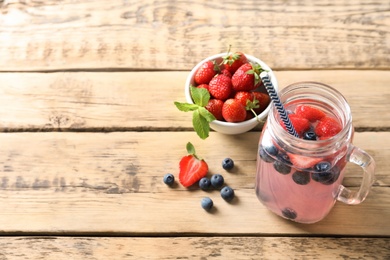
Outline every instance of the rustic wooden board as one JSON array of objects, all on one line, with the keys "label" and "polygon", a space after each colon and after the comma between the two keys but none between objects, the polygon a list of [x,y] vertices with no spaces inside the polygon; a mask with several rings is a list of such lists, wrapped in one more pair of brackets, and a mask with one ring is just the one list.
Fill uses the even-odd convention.
[{"label": "rustic wooden board", "polygon": [[92,0],[79,2],[70,0],[60,1],[20,1],[6,0],[0,2],[0,71],[21,71],[83,69],[152,69],[187,70],[193,67],[196,62],[210,55],[226,51],[231,44],[234,50],[240,50],[260,58],[276,69],[349,68],[365,68],[388,69],[390,65],[389,52],[390,5],[388,1],[378,1],[356,0],[352,5],[347,1],[328,1],[330,0],[292,2],[281,0],[271,1],[239,1],[206,3],[201,1],[178,1],[166,0],[157,2],[152,0],[136,1],[114,1]]},{"label": "rustic wooden board", "polygon": [[194,237],[151,238],[143,237],[126,238],[120,237],[49,237],[45,238],[37,237],[9,237],[0,239],[0,246],[2,250],[0,256],[4,259],[43,259],[47,260],[74,259],[94,260],[99,259],[229,259],[386,259],[390,259],[389,238],[322,238],[310,237],[306,238],[294,237]]},{"label": "rustic wooden board", "polygon": [[[192,132],[130,132],[100,133],[4,133],[0,134],[0,159],[0,209],[1,234],[29,233],[34,234],[126,234],[130,235],[171,234],[289,234],[390,236],[390,209],[387,202],[390,198],[388,170],[390,166],[389,155],[390,133],[356,133],[355,144],[371,153],[377,161],[377,181],[366,201],[357,206],[349,206],[338,203],[326,219],[315,225],[296,224],[278,217],[263,207],[258,201],[254,192],[255,161],[257,150],[258,131],[236,136],[230,136],[213,133],[206,142],[201,140]],[[185,155],[185,144],[189,141],[193,142],[199,154],[209,162],[210,173],[224,173],[226,183],[234,188],[237,196],[232,203],[224,202],[217,191],[205,192],[195,188],[188,190],[178,185],[171,189],[161,182],[164,173],[171,172],[177,176],[179,159]],[[200,199],[209,195],[214,201],[216,210],[209,214],[200,207]],[[356,190],[360,173],[349,170],[344,184]],[[236,163],[235,171],[228,173],[221,168],[221,160],[226,157],[232,157]]]},{"label": "rustic wooden board", "polygon": [[[173,104],[174,101],[185,102],[184,93],[184,85],[188,72],[157,72],[81,73],[69,72],[67,73],[0,73],[0,131],[14,131],[85,130],[103,131],[124,130],[169,130],[192,129],[191,114],[178,111]],[[389,129],[390,125],[390,113],[388,107],[388,101],[390,97],[390,71],[374,71],[343,70],[339,71],[275,71],[281,89],[291,83],[302,81],[317,81],[325,83],[337,88],[347,99],[351,107],[355,126],[359,131],[368,129],[379,131]]]}]

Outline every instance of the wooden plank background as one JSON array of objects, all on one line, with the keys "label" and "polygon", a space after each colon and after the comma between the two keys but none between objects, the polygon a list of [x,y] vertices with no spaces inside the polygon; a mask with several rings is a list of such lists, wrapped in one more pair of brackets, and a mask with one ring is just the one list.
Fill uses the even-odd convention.
[{"label": "wooden plank background", "polygon": [[[23,237],[21,238],[12,238],[5,241],[0,238],[0,244],[3,254],[8,256],[12,259],[23,259],[27,258],[36,259],[80,259],[81,254],[85,260],[106,259],[227,259],[284,259],[288,258],[295,259],[324,259],[324,255],[329,259],[363,259],[385,259],[390,256],[389,252],[386,248],[390,242],[389,238],[312,238],[301,238],[271,237],[267,238],[251,237],[239,237],[235,238],[219,237],[148,238],[109,238],[71,237],[55,238]],[[27,250],[21,252],[19,248],[26,248]],[[286,255],[287,251],[291,255]]]},{"label": "wooden plank background", "polygon": [[[357,206],[348,206],[338,202],[328,218],[314,225],[294,224],[274,215],[259,203],[254,192],[258,131],[236,136],[229,136],[213,132],[207,142],[202,141],[192,132],[124,132],[102,133],[55,133],[4,133],[0,135],[0,158],[5,158],[1,166],[0,207],[2,211],[0,221],[3,225],[0,233],[10,234],[19,232],[53,234],[60,232],[79,234],[85,233],[151,235],[155,232],[159,234],[253,234],[308,234],[389,236],[390,232],[390,209],[387,202],[390,198],[388,170],[390,166],[389,160],[390,133],[356,133],[355,144],[373,155],[377,161],[377,181],[366,201]],[[187,141],[193,142],[199,155],[207,160],[211,174],[220,173],[224,175],[226,183],[231,185],[235,190],[237,199],[230,204],[223,201],[217,191],[205,192],[194,187],[188,190],[179,185],[171,189],[162,182],[162,176],[169,171],[177,176],[179,159],[186,154],[185,145]],[[360,184],[361,170],[352,167],[344,184],[354,189]],[[211,214],[206,213],[198,204],[203,196],[209,196],[214,200],[216,211]],[[236,170],[231,173],[225,172],[220,165],[225,156],[233,158],[236,164]],[[222,149],[212,149],[223,145]],[[236,149],[238,142],[241,148]]]},{"label": "wooden plank background", "polygon": [[[125,259],[226,258],[245,259],[249,258],[286,259],[286,254],[291,257],[317,259],[389,259],[390,213],[389,139],[390,115],[387,108],[390,95],[390,2],[363,0],[349,1],[311,0],[295,1],[215,1],[141,0],[106,1],[98,0],[72,1],[0,0],[0,221],[0,259]],[[315,225],[295,224],[277,217],[260,205],[253,193],[256,147],[261,125],[253,131],[239,136],[226,136],[213,132],[206,142],[200,141],[191,128],[190,115],[176,110],[172,101],[184,101],[184,83],[190,69],[199,61],[207,56],[226,51],[231,44],[232,48],[259,57],[274,69],[281,88],[298,81],[313,80],[329,84],[345,95],[351,106],[356,130],[355,144],[373,155],[377,163],[376,182],[366,201],[359,206],[349,206],[339,203],[325,220]],[[214,148],[223,144],[223,157],[232,156],[238,167],[234,173],[223,173],[228,183],[233,184],[238,198],[232,204],[224,203],[216,192],[205,193],[216,201],[216,211],[208,215],[198,206],[204,191],[176,187],[169,189],[161,181],[162,175],[169,171],[176,173],[178,160],[185,153],[184,144],[191,140],[208,162],[213,173],[221,171],[221,152],[216,152]],[[355,190],[360,182],[360,168],[349,166],[344,184]],[[236,150],[237,141],[246,149]]]},{"label": "wooden plank background", "polygon": [[275,69],[388,69],[390,62],[389,10],[390,2],[364,0],[348,1],[312,0],[296,1],[275,0],[218,2],[165,0],[161,1],[147,0],[108,1],[100,0],[90,0],[79,2],[68,0],[29,1],[3,0],[1,4],[0,29],[0,71],[20,71],[84,69],[90,70],[101,69],[188,70],[202,58],[226,51],[231,44],[234,49],[259,57]]},{"label": "wooden plank background", "polygon": [[[184,93],[184,83],[189,72],[59,72],[57,73],[0,73],[0,81],[3,85],[0,89],[0,102],[5,109],[0,110],[0,131],[14,131],[85,130],[102,130],[106,131],[121,130],[192,130],[191,113],[180,112],[173,104],[174,101],[185,102]],[[354,124],[358,131],[367,130],[382,131],[390,129],[390,115],[388,111],[388,100],[390,100],[390,75],[389,71],[335,70],[328,71],[275,71],[281,89],[291,83],[302,81],[317,81],[329,84],[344,94],[351,107]]]}]

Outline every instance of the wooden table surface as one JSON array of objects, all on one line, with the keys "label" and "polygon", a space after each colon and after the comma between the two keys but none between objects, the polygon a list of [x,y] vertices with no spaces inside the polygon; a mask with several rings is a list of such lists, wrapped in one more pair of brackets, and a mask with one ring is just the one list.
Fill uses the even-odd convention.
[{"label": "wooden table surface", "polygon": [[[390,259],[390,2],[365,0],[347,1],[336,0],[300,1],[189,1],[165,0],[81,1],[61,0],[33,1],[0,0],[0,259]],[[354,143],[372,155],[376,162],[376,181],[366,200],[361,205],[349,206],[339,202],[323,221],[311,225],[297,224],[274,215],[257,200],[254,191],[257,146],[261,125],[248,133],[232,136],[212,132],[207,140],[199,139],[192,128],[191,115],[177,110],[173,101],[184,102],[184,83],[189,72],[196,63],[208,56],[226,51],[230,44],[233,50],[245,52],[260,58],[273,68],[281,88],[295,82],[306,80],[323,82],[339,90],[346,98],[351,106],[356,133]],[[222,173],[227,183],[235,189],[237,199],[232,203],[224,202],[217,191],[205,192],[195,188],[187,189],[179,185],[169,189],[162,181],[164,174],[171,172],[177,177],[179,160],[186,154],[185,146],[190,140],[209,165],[210,174]],[[361,169],[350,164],[343,184],[356,190],[361,180]],[[200,199],[209,195],[214,201],[216,210],[209,214],[200,207]],[[236,163],[235,171],[228,173],[221,168],[221,160],[230,156]]]}]

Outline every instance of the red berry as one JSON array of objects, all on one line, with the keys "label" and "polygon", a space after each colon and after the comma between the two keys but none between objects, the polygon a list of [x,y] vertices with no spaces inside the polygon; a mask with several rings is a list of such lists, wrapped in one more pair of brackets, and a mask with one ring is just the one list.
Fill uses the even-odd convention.
[{"label": "red berry", "polygon": [[227,69],[223,69],[221,72],[221,74],[222,74],[230,78],[232,77],[232,75]]},{"label": "red berry", "polygon": [[199,180],[207,175],[208,171],[208,167],[207,163],[203,160],[198,159],[198,158],[191,154],[191,155],[184,156],[181,160],[179,166],[180,167],[179,178],[180,183],[185,187],[188,187],[199,181]]},{"label": "red berry", "polygon": [[213,114],[216,119],[221,121],[225,119],[223,117],[222,114],[222,108],[224,103],[222,100],[214,99],[210,99],[206,107],[205,107],[209,112]]},{"label": "red berry", "polygon": [[246,63],[237,69],[237,71],[233,74],[232,79],[232,83],[234,91],[250,91],[255,89],[261,85],[261,81],[259,75],[261,70],[260,65],[253,65],[250,63]]},{"label": "red berry", "polygon": [[209,91],[212,96],[217,99],[224,100],[228,99],[232,91],[232,86],[231,79],[223,74],[219,74],[210,81],[209,86]]},{"label": "red berry", "polygon": [[[298,135],[302,135],[305,132],[310,129],[310,123],[308,119],[304,118],[301,117],[295,114],[288,114],[289,118],[295,130],[298,134]],[[285,129],[287,129],[286,128],[283,122],[281,122],[282,127]]]},{"label": "red berry", "polygon": [[211,61],[206,61],[208,62],[203,63],[199,69],[196,72],[194,76],[195,83],[199,85],[200,84],[208,84],[213,77],[217,74],[217,70],[215,68],[215,62]]},{"label": "red berry", "polygon": [[209,85],[207,84],[201,84],[196,87],[198,88],[203,88],[209,90]]},{"label": "red berry", "polygon": [[266,109],[270,102],[270,98],[268,94],[260,92],[255,91],[251,93],[253,94],[255,99],[259,101],[258,104],[259,107],[254,109],[255,113],[258,115],[264,111]]},{"label": "red berry", "polygon": [[246,107],[248,100],[252,102],[254,97],[252,93],[250,92],[242,91],[236,92],[234,99],[238,100],[244,107]]},{"label": "red berry", "polygon": [[329,138],[335,135],[341,131],[342,129],[341,125],[339,123],[335,118],[327,116],[325,116],[320,120],[315,128],[315,132],[317,136],[319,136],[321,140]]},{"label": "red berry", "polygon": [[319,162],[323,160],[322,158],[318,158],[308,157],[296,154],[291,154],[289,153],[288,155],[292,164],[297,168],[306,169],[310,168],[317,164]]},{"label": "red berry", "polygon": [[305,105],[298,105],[295,109],[295,114],[296,114],[307,119],[311,122],[314,122],[326,116],[326,114],[321,110],[311,106]]},{"label": "red berry", "polygon": [[238,101],[234,99],[230,99],[226,100],[222,108],[222,114],[224,119],[228,122],[241,122],[245,120],[247,114],[244,106]]},{"label": "red berry", "polygon": [[245,55],[241,52],[235,52],[235,53],[225,56],[223,60],[224,68],[232,74],[234,74],[238,68],[242,66],[243,64],[248,62],[248,61]]}]

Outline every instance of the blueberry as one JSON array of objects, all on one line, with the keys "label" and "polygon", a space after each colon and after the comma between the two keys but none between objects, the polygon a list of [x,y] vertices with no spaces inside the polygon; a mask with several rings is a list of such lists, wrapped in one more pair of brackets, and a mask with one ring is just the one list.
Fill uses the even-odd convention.
[{"label": "blueberry", "polygon": [[224,200],[229,202],[230,201],[234,198],[234,191],[231,187],[227,186],[223,187],[225,188],[222,188],[220,192],[222,197]]},{"label": "blueberry", "polygon": [[324,184],[326,184],[332,180],[333,179],[333,175],[332,172],[328,171],[329,172],[316,172],[312,174],[312,179],[317,182]]},{"label": "blueberry", "polygon": [[231,170],[234,166],[234,161],[230,158],[226,158],[222,161],[222,165],[223,169],[227,170]]},{"label": "blueberry", "polygon": [[321,163],[317,163],[314,167],[315,171],[317,171],[312,174],[312,179],[317,182],[321,183],[325,185],[328,185],[332,184],[337,181],[338,178],[340,174],[339,168],[335,167],[332,168],[330,163],[328,162],[319,162]]},{"label": "blueberry", "polygon": [[337,167],[332,167],[334,168],[329,171],[323,172],[316,172],[312,174],[312,179],[315,181],[325,185],[330,185],[336,182],[339,177],[340,173],[340,172]]},{"label": "blueberry", "polygon": [[294,182],[300,185],[305,185],[309,183],[310,181],[310,172],[298,171],[297,171],[292,174],[292,178]]},{"label": "blueberry", "polygon": [[259,155],[265,162],[269,162],[269,163],[274,161],[274,158],[270,155],[276,156],[278,153],[278,149],[274,146],[273,145],[267,146],[260,145],[259,150]]},{"label": "blueberry", "polygon": [[289,174],[291,170],[291,167],[288,165],[291,164],[290,160],[287,154],[279,154],[277,155],[277,159],[273,164],[274,167],[279,173],[284,174]]},{"label": "blueberry", "polygon": [[203,199],[202,197],[201,204],[202,208],[206,210],[207,211],[211,210],[211,209],[213,206],[213,201],[208,197],[204,197]]},{"label": "blueberry", "polygon": [[314,167],[315,171],[321,172],[328,171],[331,169],[331,165],[330,163],[326,161],[324,161],[317,163]]},{"label": "blueberry", "polygon": [[287,218],[290,219],[295,219],[297,217],[297,213],[292,209],[290,208],[286,208],[282,210],[282,215]]},{"label": "blueberry", "polygon": [[171,186],[174,182],[175,179],[173,174],[168,173],[164,175],[163,182],[167,185]]},{"label": "blueberry", "polygon": [[224,183],[224,179],[222,175],[218,174],[213,174],[215,175],[212,175],[211,180],[211,184],[214,188],[218,188],[217,189],[222,187]]},{"label": "blueberry", "polygon": [[207,177],[204,177],[200,179],[199,183],[199,187],[203,190],[208,190],[210,188],[211,184],[210,178],[209,180]]},{"label": "blueberry", "polygon": [[310,130],[306,132],[303,135],[303,139],[308,140],[317,140],[317,136],[313,130]]}]

